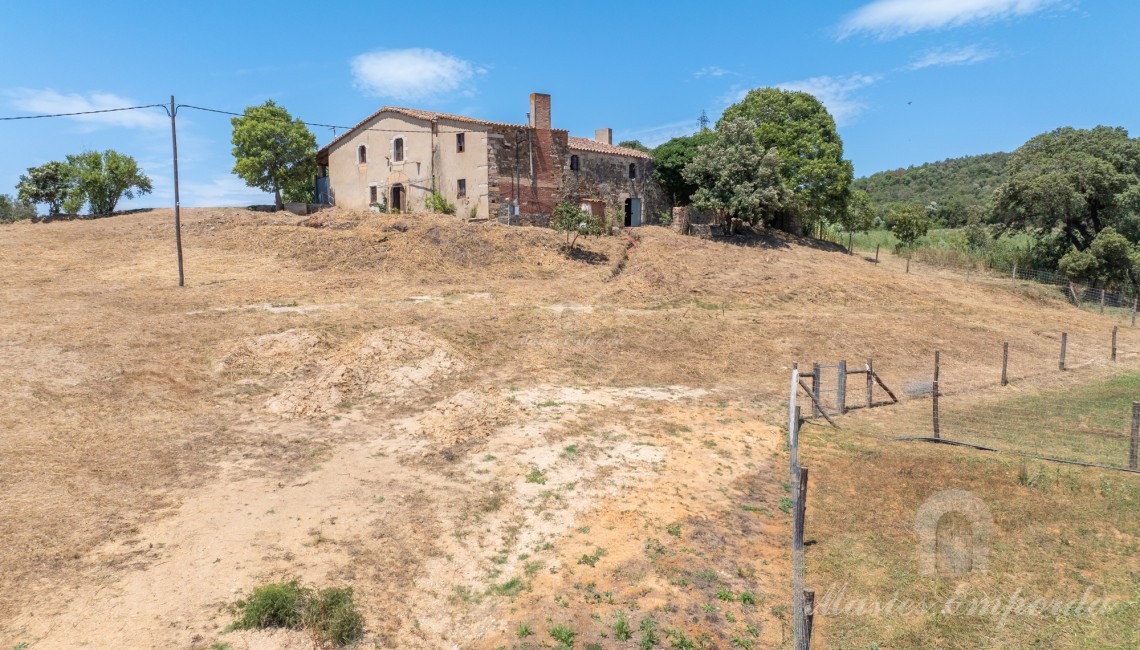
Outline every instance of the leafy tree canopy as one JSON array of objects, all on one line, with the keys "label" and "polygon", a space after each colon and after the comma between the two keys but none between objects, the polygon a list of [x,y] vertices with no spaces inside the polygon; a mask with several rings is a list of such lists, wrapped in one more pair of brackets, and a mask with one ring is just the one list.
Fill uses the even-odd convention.
[{"label": "leafy tree canopy", "polygon": [[150,193],[152,189],[152,182],[140,169],[137,163],[132,157],[109,149],[103,152],[89,151],[76,155],[69,155],[67,159],[74,182],[74,187],[65,204],[71,212],[77,212],[84,202],[89,204],[91,214],[104,215],[113,213],[119,200],[124,197],[129,199]]},{"label": "leafy tree canopy", "polygon": [[785,187],[780,176],[781,160],[775,149],[765,149],[756,139],[756,124],[749,119],[737,118],[719,123],[713,143],[701,146],[683,171],[684,180],[698,187],[692,197],[692,204],[699,209],[713,210],[750,223],[770,222],[786,209],[793,196],[793,192]]},{"label": "leafy tree canopy", "polygon": [[27,173],[20,176],[16,187],[19,201],[31,204],[47,203],[49,215],[54,216],[59,214],[64,204],[74,189],[74,180],[71,168],[66,162],[52,161],[36,167],[27,168]]},{"label": "leafy tree canopy", "polygon": [[1098,233],[1088,248],[1083,251],[1073,248],[1060,259],[1059,268],[1072,281],[1102,282],[1107,288],[1115,290],[1129,284],[1134,284],[1137,276],[1137,269],[1140,265],[1140,253],[1131,242],[1109,225]]},{"label": "leafy tree canopy", "polygon": [[0,195],[0,224],[9,223],[13,223],[17,221],[33,219],[36,215],[36,210],[34,205],[14,198],[8,195]]},{"label": "leafy tree canopy", "polygon": [[1088,249],[1101,231],[1110,226],[1123,230],[1137,231],[1136,216],[1140,209],[1140,140],[1130,138],[1124,128],[1099,126],[1089,130],[1065,127],[1034,137],[1013,153],[1008,164],[1008,179],[994,194],[994,218],[1003,230],[1025,231],[1037,235],[1039,239],[1055,239],[1061,246],[1082,251]]},{"label": "leafy tree canopy", "polygon": [[852,162],[843,159],[843,145],[833,118],[820,101],[808,93],[769,88],[751,90],[743,100],[727,108],[717,125],[718,131],[726,123],[742,118],[753,121],[755,125],[755,141],[763,150],[779,152],[780,176],[785,186],[792,189],[795,201],[787,206],[799,211],[805,222],[825,221],[838,222],[846,212],[853,172]]},{"label": "leafy tree canopy", "polygon": [[670,198],[671,203],[675,205],[688,205],[691,197],[698,187],[684,178],[683,171],[696,154],[700,146],[710,144],[715,141],[717,135],[711,130],[705,130],[692,135],[674,138],[660,145],[653,151],[654,159],[654,177]]},{"label": "leafy tree canopy", "polygon": [[551,227],[557,231],[563,232],[565,236],[567,252],[572,253],[579,237],[600,236],[609,232],[609,224],[606,217],[595,216],[570,203],[560,203],[554,208],[550,223]]},{"label": "leafy tree canopy", "polygon": [[242,116],[232,118],[233,132],[232,139],[235,162],[233,172],[251,186],[274,194],[277,208],[283,207],[282,191],[287,190],[292,195],[303,193],[304,184],[311,185],[317,171],[315,157],[317,149],[315,136],[299,119],[294,120],[286,109],[269,100],[263,105],[247,107]]},{"label": "leafy tree canopy", "polygon": [[619,142],[616,146],[633,149],[647,153],[652,153],[651,149],[643,144],[639,140],[633,139],[635,140],[627,140]]},{"label": "leafy tree canopy", "polygon": [[898,250],[913,250],[917,241],[928,233],[931,223],[923,206],[914,204],[896,204],[889,209],[889,217],[893,225],[892,232],[898,241]]},{"label": "leafy tree canopy", "polygon": [[861,190],[853,190],[847,206],[847,210],[841,216],[839,223],[847,232],[866,232],[873,226],[877,212],[869,194]]}]

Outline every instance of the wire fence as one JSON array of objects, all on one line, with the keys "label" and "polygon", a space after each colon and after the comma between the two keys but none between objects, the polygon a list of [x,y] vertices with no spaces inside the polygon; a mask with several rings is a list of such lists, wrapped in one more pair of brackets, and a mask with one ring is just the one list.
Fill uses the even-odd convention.
[{"label": "wire fence", "polygon": [[[915,412],[906,429],[898,431],[906,437],[929,437],[955,441],[1017,454],[1068,462],[1134,470],[1137,439],[1133,405],[1140,397],[1140,376],[1133,373],[1111,371],[1111,347],[1066,337],[1066,357],[1062,371],[1060,356],[1052,359],[1018,359],[1005,370],[1005,384],[998,372],[992,377],[981,376],[975,364],[943,355],[937,361],[930,359],[930,372],[908,376],[899,395],[904,407]],[[1092,382],[1085,373],[1077,377],[1073,371],[1090,368],[1108,372]]]},{"label": "wire fence", "polygon": [[[1057,332],[1057,355],[1048,358],[1006,345],[993,347],[994,363],[980,362],[976,349],[968,359],[938,354],[930,359],[926,370],[912,370],[904,374],[886,372],[894,390],[881,383],[878,370],[871,372],[872,364],[813,364],[810,371],[805,369],[798,384],[805,417],[819,417],[842,428],[841,416],[851,410],[877,407],[898,402],[899,417],[888,434],[892,438],[925,438],[959,442],[1009,453],[1121,469],[1135,469],[1137,449],[1140,444],[1140,416],[1134,416],[1134,404],[1140,400],[1140,374],[1115,371],[1117,355],[1140,356],[1140,348],[1117,346],[1117,327],[1098,341],[1086,334],[1074,337]],[[826,380],[836,366],[848,375],[845,381]],[[1098,377],[1090,382],[1089,374],[1078,370],[1093,370]]]}]

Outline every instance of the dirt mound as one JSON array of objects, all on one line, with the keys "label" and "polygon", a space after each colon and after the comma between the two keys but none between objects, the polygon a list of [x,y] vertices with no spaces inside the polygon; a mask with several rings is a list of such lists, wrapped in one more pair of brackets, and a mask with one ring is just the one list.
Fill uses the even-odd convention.
[{"label": "dirt mound", "polygon": [[328,346],[317,333],[303,329],[291,329],[286,331],[258,336],[242,342],[220,357],[215,365],[215,371],[223,373],[240,374],[244,373],[271,374],[290,373],[303,366],[315,355],[320,353]]},{"label": "dirt mound", "polygon": [[254,337],[237,344],[216,363],[217,371],[251,379],[275,387],[278,391],[264,403],[268,411],[288,417],[309,417],[322,416],[347,408],[360,400],[377,399],[392,403],[427,394],[440,381],[463,370],[467,365],[443,341],[412,327],[394,327],[372,331],[335,346],[328,343],[317,333],[302,328]]},{"label": "dirt mound", "polygon": [[491,389],[463,390],[431,406],[428,410],[416,417],[403,421],[403,426],[409,433],[426,437],[443,444],[452,445],[485,438],[495,429],[508,423],[517,412],[502,395]]}]

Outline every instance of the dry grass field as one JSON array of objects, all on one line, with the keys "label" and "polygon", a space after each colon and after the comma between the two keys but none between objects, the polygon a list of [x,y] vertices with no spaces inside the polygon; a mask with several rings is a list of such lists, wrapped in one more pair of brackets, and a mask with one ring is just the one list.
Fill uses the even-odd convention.
[{"label": "dry grass field", "polygon": [[[784,417],[790,364],[874,357],[876,369],[895,388],[929,377],[933,353],[940,349],[948,390],[992,400],[1082,386],[1140,368],[1140,334],[1120,318],[1079,311],[1040,287],[903,268],[889,256],[879,265],[820,243],[777,235],[740,245],[685,238],[661,227],[586,242],[583,253],[567,259],[558,233],[429,215],[383,215],[325,211],[312,220],[233,209],[183,210],[187,286],[177,287],[171,212],[159,210],[90,221],[0,226],[0,458],[0,648],[311,648],[318,642],[301,631],[229,630],[232,603],[260,584],[296,577],[319,587],[351,587],[365,620],[364,648],[543,648],[571,640],[574,648],[788,648],[791,569]],[[847,580],[863,592],[887,594],[915,582],[906,526],[927,491],[956,485],[978,490],[998,508],[1039,514],[1000,519],[996,538],[1016,561],[996,564],[998,585],[1059,575],[1118,594],[1139,581],[1136,477],[1068,467],[1048,488],[1018,482],[1017,460],[885,441],[892,435],[926,435],[921,400],[844,417],[841,431],[805,426],[804,464],[814,465],[809,504],[809,584]],[[1037,628],[984,621],[920,622],[817,618],[818,648],[1023,646]],[[1125,610],[1116,623],[1073,632],[1066,622],[1051,621],[1039,647],[1134,644],[1116,628],[1139,610]],[[1087,563],[1040,540],[1069,531],[1069,540],[1094,539],[1099,550]],[[998,387],[1003,340],[1015,351],[1011,387]],[[1056,353],[1061,331],[1068,332],[1071,372],[1056,376]],[[1107,361],[1112,325],[1121,324],[1118,363]]]}]

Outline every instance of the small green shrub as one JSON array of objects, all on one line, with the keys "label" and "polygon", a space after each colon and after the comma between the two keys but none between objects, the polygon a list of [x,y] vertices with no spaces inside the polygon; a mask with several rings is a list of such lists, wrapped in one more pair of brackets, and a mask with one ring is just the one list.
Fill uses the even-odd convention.
[{"label": "small green shrub", "polygon": [[564,233],[567,253],[573,252],[578,236],[600,236],[609,233],[609,223],[605,217],[597,217],[570,203],[561,203],[555,207],[550,222],[550,226],[557,231]]},{"label": "small green shrub", "polygon": [[364,634],[363,617],[355,607],[351,588],[327,588],[319,591],[314,598],[305,605],[305,627],[314,632],[323,640],[339,645],[347,645],[359,639]]},{"label": "small green shrub", "polygon": [[529,483],[539,484],[541,485],[546,483],[546,479],[544,474],[538,467],[534,467],[529,474],[526,475],[525,480]]},{"label": "small green shrub", "polygon": [[304,606],[311,597],[309,590],[301,585],[297,579],[281,583],[272,583],[255,588],[248,597],[237,602],[236,606],[241,612],[241,617],[232,625],[234,629],[280,628],[299,629],[302,625],[304,618]]},{"label": "small green shrub", "polygon": [[429,211],[437,213],[450,215],[455,214],[456,206],[448,201],[443,195],[438,192],[432,192],[425,200],[425,206]]},{"label": "small green shrub", "polygon": [[572,628],[564,624],[560,624],[553,627],[549,630],[550,636],[560,643],[565,648],[572,648],[576,633]]},{"label": "small green shrub", "polygon": [[533,632],[529,624],[524,622],[519,625],[516,634],[518,638],[524,638],[532,635]]},{"label": "small green shrub", "polygon": [[629,640],[632,636],[632,631],[628,620],[624,611],[619,611],[615,616],[615,621],[612,627],[616,639],[622,641]]},{"label": "small green shrub", "polygon": [[343,646],[355,642],[364,634],[363,617],[356,608],[350,588],[327,588],[315,592],[294,579],[285,582],[268,584],[255,588],[248,597],[235,603],[235,607],[241,614],[240,618],[231,625],[232,629],[251,629],[272,628],[307,629],[323,641]]},{"label": "small green shrub", "polygon": [[651,650],[651,648],[659,643],[659,638],[657,632],[657,626],[656,621],[652,618],[647,617],[642,620],[639,626],[642,636],[639,646],[639,650]]}]

